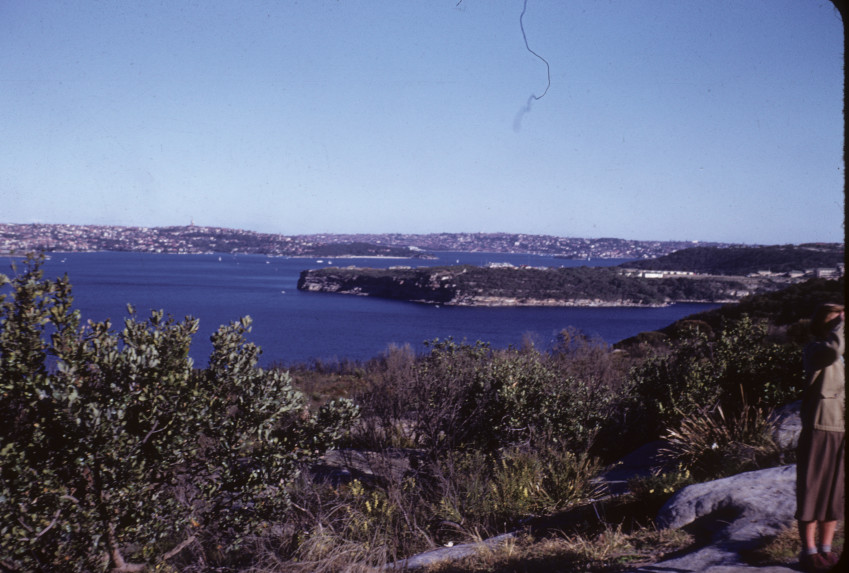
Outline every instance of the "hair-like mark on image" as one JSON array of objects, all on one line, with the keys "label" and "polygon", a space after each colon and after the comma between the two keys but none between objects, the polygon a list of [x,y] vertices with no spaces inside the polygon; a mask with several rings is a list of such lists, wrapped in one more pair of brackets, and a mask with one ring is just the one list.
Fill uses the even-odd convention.
[{"label": "hair-like mark on image", "polygon": [[534,100],[538,100],[545,96],[551,85],[550,66],[547,60],[530,48],[524,28],[523,24],[523,20],[527,7],[527,0],[524,0],[523,10],[520,15],[519,21],[522,34],[526,48],[529,52],[538,58],[546,65],[547,77],[547,84],[545,89],[542,94],[538,96],[533,93],[529,96],[527,102],[518,112],[514,120],[514,131],[518,132],[521,128],[521,123],[523,116],[531,111],[531,105]]}]

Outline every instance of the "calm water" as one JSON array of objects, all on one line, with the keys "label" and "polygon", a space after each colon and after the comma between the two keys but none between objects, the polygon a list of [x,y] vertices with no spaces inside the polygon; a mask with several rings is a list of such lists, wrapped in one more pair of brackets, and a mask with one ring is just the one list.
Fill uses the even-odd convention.
[{"label": "calm water", "polygon": [[[164,255],[133,253],[54,253],[43,268],[50,279],[67,273],[74,288],[75,305],[85,319],[100,320],[110,318],[119,328],[130,302],[144,318],[151,309],[162,309],[178,318],[191,315],[201,321],[191,352],[197,366],[206,364],[211,347],[209,337],[219,326],[249,314],[254,320],[250,340],[263,348],[262,364],[354,359],[365,360],[379,355],[392,344],[410,344],[417,352],[424,349],[423,342],[434,338],[489,342],[497,348],[520,345],[524,335],[530,335],[538,348],[548,348],[562,329],[571,326],[612,343],[644,331],[658,329],[684,316],[718,306],[705,304],[681,304],[659,309],[627,308],[488,308],[439,307],[373,298],[296,291],[299,272],[307,268],[356,265],[385,268],[394,265],[426,266],[461,263],[482,264],[504,262],[542,266],[616,265],[623,260],[573,261],[542,256],[471,253],[439,253],[439,261],[385,259],[304,259],[241,255]],[[9,275],[9,259],[4,259],[0,272]]]}]

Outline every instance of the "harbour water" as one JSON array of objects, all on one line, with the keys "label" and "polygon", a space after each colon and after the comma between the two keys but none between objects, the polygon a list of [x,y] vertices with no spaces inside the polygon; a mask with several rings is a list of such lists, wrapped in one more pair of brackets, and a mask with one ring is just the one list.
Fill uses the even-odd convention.
[{"label": "harbour water", "polygon": [[[250,314],[254,326],[248,339],[263,348],[262,365],[306,363],[313,361],[366,360],[380,355],[391,345],[409,344],[416,351],[424,350],[424,341],[451,338],[457,341],[485,341],[498,348],[520,345],[527,336],[541,349],[549,348],[561,330],[570,326],[610,343],[647,331],[657,329],[685,316],[718,306],[710,304],[678,304],[662,308],[479,308],[434,306],[364,297],[300,292],[295,288],[300,271],[309,268],[352,265],[382,268],[396,265],[427,266],[463,263],[482,265],[492,263],[553,267],[586,265],[609,266],[626,262],[622,260],[577,261],[544,256],[483,253],[438,253],[438,260],[394,259],[313,259],[221,254],[185,255],[104,252],[98,253],[52,253],[44,268],[46,278],[54,278],[67,273],[73,286],[74,308],[79,309],[84,320],[111,319],[116,328],[121,328],[130,302],[144,318],[153,310],[162,310],[178,318],[191,315],[201,321],[191,352],[196,365],[205,366],[211,349],[209,337],[220,326]],[[4,258],[0,271],[9,276],[11,259]]]}]

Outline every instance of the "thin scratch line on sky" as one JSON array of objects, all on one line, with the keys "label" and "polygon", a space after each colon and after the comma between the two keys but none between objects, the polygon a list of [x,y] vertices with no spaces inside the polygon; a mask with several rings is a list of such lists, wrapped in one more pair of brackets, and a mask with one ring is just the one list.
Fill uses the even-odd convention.
[{"label": "thin scratch line on sky", "polygon": [[520,27],[526,48],[529,52],[541,60],[546,65],[547,75],[547,85],[541,96],[531,95],[534,99],[538,100],[545,96],[551,85],[550,70],[550,66],[547,60],[530,48],[523,24],[523,20],[527,7],[527,0],[524,0],[523,9],[520,15]]},{"label": "thin scratch line on sky", "polygon": [[526,48],[529,52],[538,58],[546,65],[547,77],[547,84],[543,93],[538,96],[533,93],[530,95],[525,106],[520,109],[514,120],[514,131],[518,132],[521,128],[521,121],[524,115],[531,111],[531,105],[532,101],[540,99],[546,95],[551,85],[550,66],[547,60],[530,48],[527,38],[523,23],[523,18],[527,8],[527,0],[524,0],[523,9],[520,15],[520,27]]}]

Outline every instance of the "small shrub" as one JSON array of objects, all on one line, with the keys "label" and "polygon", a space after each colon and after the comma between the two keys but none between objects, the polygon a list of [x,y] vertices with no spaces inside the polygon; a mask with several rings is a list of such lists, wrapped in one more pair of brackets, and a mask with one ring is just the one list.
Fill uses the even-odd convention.
[{"label": "small shrub", "polygon": [[763,408],[774,408],[794,400],[801,393],[801,356],[799,348],[782,346],[768,340],[767,324],[753,322],[748,316],[743,317],[729,325],[713,339],[700,331],[692,331],[690,336],[678,342],[669,354],[648,359],[633,369],[630,376],[635,402],[632,408],[646,432],[657,437],[667,428],[676,426],[683,418],[706,412],[706,406],[718,404],[730,412],[738,404],[741,388],[744,400]]}]

